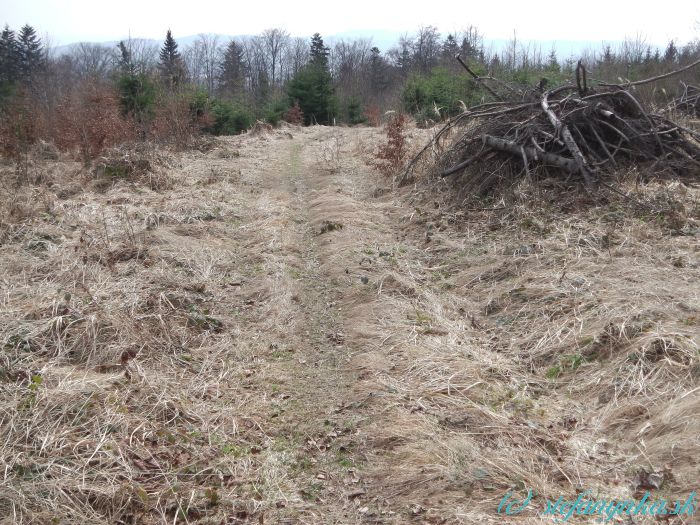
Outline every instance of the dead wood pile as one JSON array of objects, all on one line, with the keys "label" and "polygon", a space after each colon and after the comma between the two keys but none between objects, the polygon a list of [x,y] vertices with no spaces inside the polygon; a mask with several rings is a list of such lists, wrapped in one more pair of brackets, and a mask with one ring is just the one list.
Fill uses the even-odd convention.
[{"label": "dead wood pile", "polygon": [[673,100],[669,107],[669,109],[681,112],[693,117],[700,117],[700,88],[693,85],[682,84],[683,88],[683,91],[680,96]]},{"label": "dead wood pile", "polygon": [[[585,69],[580,61],[576,70],[576,82],[546,90],[544,79],[536,89],[524,90],[489,77],[478,77],[460,60],[474,80],[483,86],[494,100],[470,108],[448,121],[410,162],[400,182],[411,179],[417,165],[427,162],[443,177],[461,177],[459,184],[471,193],[483,194],[503,182],[513,182],[519,178],[557,177],[581,182],[592,193],[604,179],[605,174],[623,167],[640,166],[648,176],[700,177],[700,132],[675,122],[665,115],[651,112],[635,97],[635,86],[665,78],[699,65],[698,61],[680,70],[649,79],[621,84],[598,83],[592,88],[588,88]],[[687,90],[681,103],[690,104],[698,92]]]}]

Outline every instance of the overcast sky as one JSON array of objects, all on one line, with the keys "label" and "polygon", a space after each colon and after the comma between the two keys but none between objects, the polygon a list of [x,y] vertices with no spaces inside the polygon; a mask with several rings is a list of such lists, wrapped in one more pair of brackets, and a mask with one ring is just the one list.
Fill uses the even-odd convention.
[{"label": "overcast sky", "polygon": [[421,25],[435,25],[445,34],[474,24],[488,39],[510,38],[514,29],[521,40],[559,40],[616,41],[641,35],[651,44],[665,44],[670,38],[682,43],[700,37],[700,2],[696,0],[672,0],[652,2],[620,0],[589,0],[585,2],[573,2],[569,0],[529,2],[505,0],[413,1],[390,2],[379,0],[322,1],[262,0],[194,1],[182,2],[155,0],[59,0],[0,0],[0,22],[16,29],[25,23],[33,25],[41,35],[49,35],[53,44],[61,45],[79,41],[101,41],[116,40],[126,36],[161,39],[169,27],[176,37],[204,33],[215,33],[233,35],[258,33],[267,28],[282,27],[295,36],[308,36],[315,32],[327,35],[353,30],[384,30],[412,32]]}]

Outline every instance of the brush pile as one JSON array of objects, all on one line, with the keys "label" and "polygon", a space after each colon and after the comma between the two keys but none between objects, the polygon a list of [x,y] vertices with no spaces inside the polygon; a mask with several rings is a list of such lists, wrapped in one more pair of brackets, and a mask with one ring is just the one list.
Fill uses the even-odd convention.
[{"label": "brush pile", "polygon": [[680,96],[675,99],[670,105],[670,109],[682,112],[692,117],[700,117],[700,88],[693,85],[682,84],[683,86],[683,91]]},{"label": "brush pile", "polygon": [[[681,125],[662,115],[649,112],[634,95],[634,86],[653,82],[698,65],[699,61],[681,70],[649,79],[625,84],[598,84],[593,88],[588,88],[585,67],[579,62],[576,72],[576,82],[546,90],[544,78],[537,88],[523,90],[491,78],[477,76],[467,69],[476,82],[480,83],[495,100],[472,107],[447,122],[406,168],[402,181],[408,180],[419,163],[428,160],[441,177],[461,177],[460,184],[470,193],[483,194],[501,184],[514,182],[520,178],[558,178],[582,183],[589,192],[594,192],[606,174],[622,167],[639,166],[644,177],[697,177],[700,172],[700,132]],[[693,99],[686,97],[686,104]]]}]

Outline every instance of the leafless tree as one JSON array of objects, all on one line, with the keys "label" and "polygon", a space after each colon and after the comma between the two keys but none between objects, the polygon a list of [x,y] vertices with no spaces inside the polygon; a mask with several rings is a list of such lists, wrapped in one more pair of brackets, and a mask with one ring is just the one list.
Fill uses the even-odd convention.
[{"label": "leafless tree", "polygon": [[73,59],[73,64],[78,75],[83,78],[89,77],[96,79],[107,79],[113,70],[116,63],[116,49],[101,44],[89,43],[78,43],[71,47],[70,51],[70,55]]},{"label": "leafless tree", "polygon": [[511,71],[515,70],[517,66],[518,52],[518,43],[517,34],[514,29],[512,39],[508,43],[508,44],[503,51],[503,57],[502,63]]},{"label": "leafless tree", "polygon": [[413,38],[404,33],[399,39],[398,45],[390,49],[387,53],[389,60],[396,69],[403,77],[407,76],[413,66],[413,61],[412,50],[414,46]]},{"label": "leafless tree", "polygon": [[215,90],[219,63],[221,59],[222,51],[218,35],[213,35],[199,34],[196,43],[198,44],[201,55],[203,79],[205,88],[209,94],[213,94]]},{"label": "leafless tree", "polygon": [[282,71],[282,62],[283,54],[290,42],[290,37],[288,33],[282,29],[276,28],[266,30],[261,34],[261,39],[267,59],[266,61],[269,67],[268,75],[273,86],[277,86],[278,82],[283,78]]},{"label": "leafless tree", "polygon": [[638,34],[634,37],[627,37],[620,46],[619,57],[628,64],[638,64],[642,62],[645,52],[647,46],[645,36]]},{"label": "leafless tree", "polygon": [[149,40],[143,39],[128,39],[125,43],[130,54],[132,63],[136,73],[143,74],[148,74],[154,71],[158,62],[159,44]]},{"label": "leafless tree", "polygon": [[309,60],[309,45],[308,40],[300,37],[296,37],[290,40],[289,44],[286,48],[286,57],[284,61],[285,80],[288,80],[294,76]]},{"label": "leafless tree", "polygon": [[464,56],[466,58],[473,58],[480,57],[484,52],[484,47],[483,36],[475,26],[469,25],[467,28],[457,34],[456,39],[460,45],[460,51]]},{"label": "leafless tree", "polygon": [[201,88],[206,87],[205,62],[205,52],[203,44],[200,40],[196,40],[190,45],[186,47],[182,54],[183,59],[187,74],[188,79],[195,85]]},{"label": "leafless tree", "polygon": [[437,28],[433,26],[421,27],[413,40],[413,62],[417,69],[423,73],[427,73],[434,65],[437,61],[440,53],[440,34]]},{"label": "leafless tree", "polygon": [[369,87],[368,79],[371,41],[367,39],[358,39],[349,41],[343,40],[336,42],[331,51],[330,58],[330,67],[342,97],[358,97],[366,95]]},{"label": "leafless tree", "polygon": [[246,68],[249,74],[249,89],[252,96],[255,101],[260,102],[266,99],[269,94],[270,85],[268,71],[269,71],[268,56],[265,50],[265,40],[260,36],[254,36],[248,38],[243,41],[243,47],[246,64]]}]

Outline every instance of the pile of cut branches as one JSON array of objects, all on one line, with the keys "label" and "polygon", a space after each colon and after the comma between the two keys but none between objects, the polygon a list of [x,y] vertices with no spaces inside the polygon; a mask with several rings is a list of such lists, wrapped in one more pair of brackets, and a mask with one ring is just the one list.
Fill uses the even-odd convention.
[{"label": "pile of cut branches", "polygon": [[698,61],[680,70],[644,80],[622,84],[597,83],[593,88],[588,88],[585,67],[579,62],[576,71],[576,82],[546,90],[544,79],[537,88],[523,90],[489,77],[478,77],[460,60],[474,80],[482,85],[494,100],[470,108],[447,122],[409,163],[403,175],[402,182],[411,178],[417,165],[426,161],[443,177],[460,177],[460,183],[470,193],[483,194],[501,183],[512,183],[521,178],[557,177],[581,182],[590,193],[604,183],[604,175],[622,167],[639,166],[645,175],[661,177],[698,177],[700,173],[700,133],[673,121],[665,115],[650,112],[634,95],[635,86],[650,83],[697,66]]},{"label": "pile of cut branches", "polygon": [[670,109],[682,112],[692,117],[700,117],[700,88],[693,85],[682,84],[683,88],[682,93],[670,104]]}]

